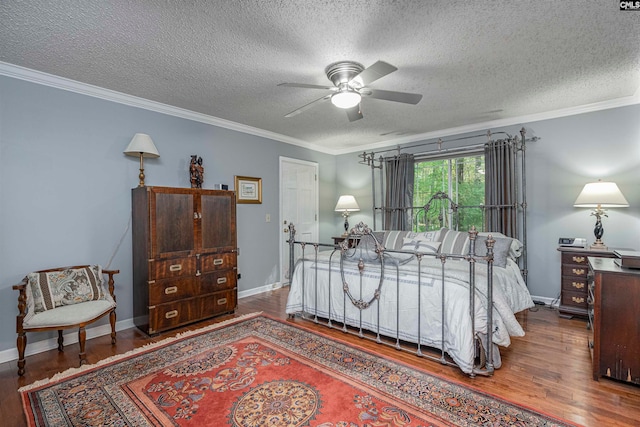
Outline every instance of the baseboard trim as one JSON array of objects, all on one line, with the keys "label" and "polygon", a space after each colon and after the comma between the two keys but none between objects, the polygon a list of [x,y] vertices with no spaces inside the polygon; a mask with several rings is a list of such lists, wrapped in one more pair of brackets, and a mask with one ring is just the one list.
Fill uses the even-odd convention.
[{"label": "baseboard trim", "polygon": [[[24,356],[28,356],[55,349],[57,349],[57,337],[28,343]],[[279,281],[275,283],[244,291],[238,292],[238,298],[240,299],[266,292],[283,287]],[[110,334],[111,329],[109,324],[86,328],[87,340]],[[0,351],[0,363],[15,361],[18,357],[18,353],[16,348]],[[77,329],[71,329],[63,335],[65,346],[78,343]],[[134,320],[135,319],[131,318],[116,322],[116,331],[124,330],[135,327]],[[28,341],[32,334],[27,334]]]},{"label": "baseboard trim", "polygon": [[[32,343],[28,342],[25,353],[25,357],[58,348],[57,337],[52,338],[38,341]],[[112,329],[109,324],[86,328],[86,336],[87,340],[110,334]],[[18,359],[18,350],[15,348],[0,351],[0,363],[13,361]],[[77,329],[69,329],[67,333],[63,334],[65,347],[73,344],[78,343],[78,334]],[[133,319],[128,319],[116,322],[116,331],[124,330],[134,327]],[[27,334],[28,341],[31,334]]]},{"label": "baseboard trim", "polygon": [[[57,348],[57,337],[49,339],[28,343],[24,356],[29,356]],[[284,285],[280,282],[270,284],[238,292],[238,298],[240,299],[281,288]],[[109,323],[91,328],[86,329],[88,340],[94,338],[110,334],[111,331]],[[0,363],[3,363],[17,360],[18,356],[17,349],[14,348],[0,351]],[[65,346],[78,343],[77,330],[71,330],[64,335]],[[116,322],[116,331],[123,330],[136,327],[132,318]],[[544,302],[547,306],[558,307],[558,299],[544,297],[532,296],[533,300]]]}]

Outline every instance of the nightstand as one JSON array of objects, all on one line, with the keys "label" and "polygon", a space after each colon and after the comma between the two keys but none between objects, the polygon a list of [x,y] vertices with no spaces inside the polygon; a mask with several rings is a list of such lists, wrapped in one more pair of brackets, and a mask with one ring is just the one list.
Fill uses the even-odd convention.
[{"label": "nightstand", "polygon": [[588,314],[588,281],[587,277],[589,268],[587,257],[615,258],[613,247],[606,250],[592,250],[588,248],[562,247],[556,249],[561,252],[561,287],[559,311],[559,315],[564,318],[581,317],[586,319]]}]

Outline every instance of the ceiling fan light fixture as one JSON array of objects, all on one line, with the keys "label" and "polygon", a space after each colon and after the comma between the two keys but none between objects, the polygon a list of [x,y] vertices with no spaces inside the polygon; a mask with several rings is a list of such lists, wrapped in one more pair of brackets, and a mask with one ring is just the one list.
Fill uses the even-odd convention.
[{"label": "ceiling fan light fixture", "polygon": [[352,90],[346,89],[348,90],[342,90],[333,94],[331,97],[332,104],[339,108],[348,109],[356,106],[360,103],[361,99],[361,95],[357,92]]}]

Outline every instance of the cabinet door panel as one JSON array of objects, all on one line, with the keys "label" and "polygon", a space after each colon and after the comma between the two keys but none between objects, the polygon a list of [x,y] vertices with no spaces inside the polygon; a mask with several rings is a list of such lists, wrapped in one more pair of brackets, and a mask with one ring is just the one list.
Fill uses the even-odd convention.
[{"label": "cabinet door panel", "polygon": [[155,239],[152,250],[152,258],[159,257],[187,255],[194,249],[194,197],[192,194],[168,193],[156,193],[154,199],[154,205],[152,211],[152,226],[155,227]]},{"label": "cabinet door panel", "polygon": [[200,247],[203,252],[219,250],[223,249],[227,250],[234,249],[236,245],[235,212],[234,192],[224,192],[220,191],[215,193],[203,192],[200,199],[201,227],[201,238]]}]

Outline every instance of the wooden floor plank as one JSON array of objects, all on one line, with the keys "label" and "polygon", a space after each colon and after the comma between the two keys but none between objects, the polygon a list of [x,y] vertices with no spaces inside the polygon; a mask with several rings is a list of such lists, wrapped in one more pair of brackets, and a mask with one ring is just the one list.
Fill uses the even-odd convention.
[{"label": "wooden floor plank", "polygon": [[[402,352],[297,318],[291,322],[299,325],[379,353],[384,357],[394,358],[450,379],[558,417],[588,426],[604,426],[627,427],[640,425],[640,387],[603,378],[598,381],[592,380],[590,355],[587,346],[588,332],[584,321],[559,318],[556,311],[546,308],[537,308],[517,316],[527,334],[522,338],[513,338],[510,348],[501,350],[503,365],[491,378],[482,377],[470,378],[458,369]],[[15,361],[0,364],[0,424],[7,427],[20,427],[26,425],[17,389],[40,379],[47,378],[77,364],[78,356],[77,343],[65,349],[63,353],[53,350],[27,357],[25,377],[19,378]],[[118,332],[117,346],[112,346],[108,335],[87,341],[87,358],[90,363],[157,341],[187,330],[228,319],[234,316],[224,316],[213,320],[196,324],[154,337],[149,337],[135,328]],[[286,319],[285,309],[288,287],[241,299],[235,315],[261,311],[273,317]]]}]

